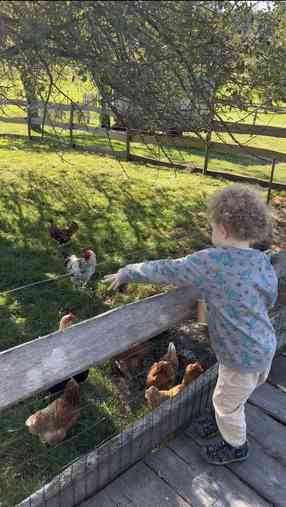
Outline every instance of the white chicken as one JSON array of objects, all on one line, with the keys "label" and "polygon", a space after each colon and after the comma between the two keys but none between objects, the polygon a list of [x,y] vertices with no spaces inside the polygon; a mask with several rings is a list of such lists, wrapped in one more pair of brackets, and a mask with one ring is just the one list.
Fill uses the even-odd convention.
[{"label": "white chicken", "polygon": [[79,258],[75,255],[71,255],[65,259],[65,265],[68,272],[71,276],[73,282],[76,287],[84,287],[95,272],[97,262],[95,253],[90,249],[85,249],[84,252],[83,258]]}]

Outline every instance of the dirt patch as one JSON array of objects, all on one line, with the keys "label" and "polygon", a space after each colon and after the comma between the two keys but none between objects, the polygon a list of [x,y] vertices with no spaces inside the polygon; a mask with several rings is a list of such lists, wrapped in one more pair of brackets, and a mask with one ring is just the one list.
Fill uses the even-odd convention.
[{"label": "dirt patch", "polygon": [[150,340],[152,347],[152,352],[145,357],[141,368],[125,372],[118,369],[114,363],[112,378],[113,383],[116,387],[121,404],[123,416],[129,416],[146,403],[145,398],[146,378],[149,370],[153,363],[160,360],[167,351],[170,342],[174,342],[177,352],[179,363],[176,379],[176,384],[181,383],[187,364],[199,361],[205,371],[217,362],[209,342],[208,329],[206,325],[189,320],[184,322],[178,326],[169,330]]}]

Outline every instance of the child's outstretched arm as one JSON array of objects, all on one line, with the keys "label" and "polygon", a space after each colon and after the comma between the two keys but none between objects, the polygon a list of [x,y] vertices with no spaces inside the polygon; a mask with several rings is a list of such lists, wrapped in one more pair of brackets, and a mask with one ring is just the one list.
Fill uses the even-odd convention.
[{"label": "child's outstretched arm", "polygon": [[151,283],[163,285],[164,284],[171,284],[177,286],[182,286],[193,285],[198,288],[203,285],[204,275],[203,262],[202,258],[205,251],[203,251],[175,260],[159,260],[127,265],[115,274],[108,275],[104,277],[103,282],[106,283],[112,282],[110,288],[116,289],[123,284],[133,282]]},{"label": "child's outstretched arm", "polygon": [[117,273],[104,276],[103,280],[101,281],[104,283],[111,283],[110,287],[108,288],[116,290],[117,289],[122,285],[128,283],[124,274],[124,270],[123,269],[117,272]]}]

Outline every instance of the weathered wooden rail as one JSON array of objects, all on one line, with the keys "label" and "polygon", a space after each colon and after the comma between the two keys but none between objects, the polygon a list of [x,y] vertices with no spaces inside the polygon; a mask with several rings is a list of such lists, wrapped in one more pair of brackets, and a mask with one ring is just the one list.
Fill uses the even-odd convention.
[{"label": "weathered wooden rail", "polygon": [[100,364],[114,356],[129,349],[133,344],[145,341],[155,336],[182,321],[191,317],[196,297],[190,289],[177,289],[165,294],[156,295],[97,316],[70,327],[63,332],[58,331],[0,353],[0,412],[38,392],[43,391],[54,384],[87,368],[92,365]]}]

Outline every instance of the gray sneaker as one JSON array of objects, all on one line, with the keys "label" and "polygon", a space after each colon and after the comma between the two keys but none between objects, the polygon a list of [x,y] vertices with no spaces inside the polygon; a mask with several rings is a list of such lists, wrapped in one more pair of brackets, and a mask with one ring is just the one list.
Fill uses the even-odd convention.
[{"label": "gray sneaker", "polygon": [[218,465],[224,465],[245,460],[249,456],[248,442],[246,441],[242,446],[238,447],[234,447],[229,444],[222,439],[221,441],[213,445],[206,446],[206,459],[208,463]]}]

